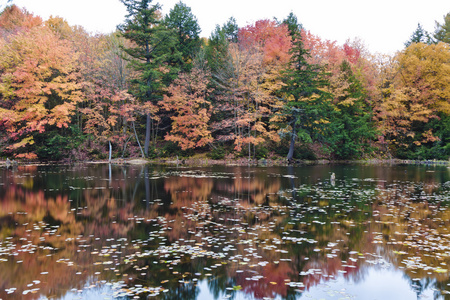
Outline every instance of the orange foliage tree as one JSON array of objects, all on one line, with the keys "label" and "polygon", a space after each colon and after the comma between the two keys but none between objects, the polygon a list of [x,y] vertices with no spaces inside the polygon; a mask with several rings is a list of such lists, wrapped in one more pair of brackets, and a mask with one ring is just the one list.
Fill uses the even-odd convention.
[{"label": "orange foliage tree", "polygon": [[[75,110],[76,104],[80,102],[81,96],[77,61],[70,43],[61,39],[46,27],[35,27],[27,31],[24,31],[9,37],[8,43],[4,41],[0,51],[0,126],[6,131],[10,141],[7,149],[16,151],[34,143],[33,134],[45,132],[50,125],[59,128],[67,127]],[[26,150],[18,156],[35,157],[32,153],[27,154]]]},{"label": "orange foliage tree", "polygon": [[0,36],[4,37],[8,35],[13,34],[23,30],[28,30],[34,27],[42,25],[42,20],[39,16],[35,16],[27,11],[25,8],[21,9],[15,5],[7,6],[0,15]]},{"label": "orange foliage tree", "polygon": [[209,73],[195,66],[191,73],[181,73],[168,88],[168,95],[164,95],[164,99],[160,104],[165,110],[174,113],[171,117],[172,123],[172,127],[169,133],[165,137],[166,140],[176,142],[183,150],[196,148],[204,146],[213,141],[208,124],[211,116],[210,103],[207,98],[211,91],[208,87],[209,81]]},{"label": "orange foliage tree", "polygon": [[84,34],[78,37],[78,43],[83,81],[83,92],[85,96],[85,100],[80,106],[80,111],[82,115],[82,127],[84,132],[92,136],[97,140],[101,142],[111,142],[119,146],[125,150],[127,142],[133,135],[132,124],[134,124],[136,115],[140,113],[142,107],[137,104],[134,97],[129,94],[127,90],[129,80],[131,75],[127,68],[127,64],[123,58],[124,54],[120,47],[126,42],[123,38],[116,34],[112,34],[107,36],[91,36]]}]

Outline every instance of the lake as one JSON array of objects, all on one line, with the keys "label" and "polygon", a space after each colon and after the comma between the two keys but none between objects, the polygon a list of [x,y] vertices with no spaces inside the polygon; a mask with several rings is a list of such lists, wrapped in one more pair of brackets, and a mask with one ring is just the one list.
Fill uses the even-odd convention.
[{"label": "lake", "polygon": [[337,299],[445,299],[450,292],[450,168],[443,166],[401,166],[325,165],[290,167],[189,167],[92,165],[67,166],[19,166],[13,169],[0,168],[0,299]]}]

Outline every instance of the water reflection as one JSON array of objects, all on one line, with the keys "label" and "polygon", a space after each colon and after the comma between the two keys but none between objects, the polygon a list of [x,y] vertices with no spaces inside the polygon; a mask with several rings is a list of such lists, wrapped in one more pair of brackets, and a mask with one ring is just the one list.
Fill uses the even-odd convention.
[{"label": "water reflection", "polygon": [[[77,298],[146,298],[150,295],[160,299],[297,299],[309,297],[337,298],[351,296],[361,299],[387,298],[382,293],[394,293],[401,285],[402,291],[396,299],[406,299],[426,297],[442,298],[448,293],[450,253],[449,173],[447,168],[403,167],[333,166],[247,168],[243,167],[175,168],[156,166],[125,166],[82,165],[52,167],[20,166],[14,170],[0,169],[0,299]],[[371,289],[380,290],[377,294],[367,291]]]}]

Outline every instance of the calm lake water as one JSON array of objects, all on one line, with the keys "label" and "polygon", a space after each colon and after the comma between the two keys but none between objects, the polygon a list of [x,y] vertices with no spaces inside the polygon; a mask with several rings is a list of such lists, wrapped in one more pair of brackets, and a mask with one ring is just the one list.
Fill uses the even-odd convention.
[{"label": "calm lake water", "polygon": [[[450,289],[450,168],[439,166],[365,166],[360,165],[284,167],[189,167],[81,165],[77,166],[20,166],[13,170],[0,167],[0,299],[265,299],[447,299]],[[332,173],[336,174],[335,182],[329,179]]]}]

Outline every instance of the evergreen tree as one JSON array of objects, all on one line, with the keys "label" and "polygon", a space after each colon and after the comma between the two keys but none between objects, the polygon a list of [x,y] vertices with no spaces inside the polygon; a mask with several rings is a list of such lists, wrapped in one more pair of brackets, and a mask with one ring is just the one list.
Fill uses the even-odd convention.
[{"label": "evergreen tree", "polygon": [[359,158],[364,154],[370,151],[370,143],[376,139],[376,132],[372,118],[372,109],[366,100],[366,93],[361,83],[354,74],[348,61],[344,60],[340,67],[340,76],[342,85],[346,86],[342,94],[338,97],[330,124],[330,129],[327,141],[336,158],[343,159]]},{"label": "evergreen tree", "polygon": [[436,28],[435,32],[434,37],[438,42],[442,42],[450,44],[450,13],[448,13],[444,18],[444,23],[442,24],[436,22]]},{"label": "evergreen tree", "polygon": [[430,44],[432,43],[432,39],[429,33],[425,30],[423,28],[419,22],[417,28],[413,33],[410,38],[406,43],[405,41],[405,47],[409,47],[412,43],[419,43]]},{"label": "evergreen tree", "polygon": [[173,30],[178,40],[176,47],[182,55],[182,60],[180,63],[182,70],[189,71],[192,67],[193,60],[201,45],[201,41],[199,36],[200,32],[200,27],[195,16],[193,14],[190,7],[188,7],[183,3],[179,1],[165,18],[164,23],[168,28]]},{"label": "evergreen tree", "polygon": [[238,39],[238,34],[239,28],[236,22],[235,18],[231,17],[226,23],[221,26],[217,25],[215,29],[211,34],[206,50],[206,56],[210,67],[213,72],[219,69],[224,63],[227,58],[228,49],[229,43],[237,43]]},{"label": "evergreen tree", "polygon": [[291,139],[289,151],[287,158],[289,160],[293,159],[294,151],[295,139],[299,138],[301,142],[308,143],[322,138],[327,128],[328,121],[327,118],[331,111],[331,107],[329,103],[330,95],[321,89],[327,85],[326,74],[321,66],[313,64],[309,64],[306,59],[310,52],[305,48],[299,33],[294,36],[294,43],[291,52],[291,58],[289,67],[283,74],[285,86],[280,91],[285,94],[286,101],[284,109],[284,113],[289,120],[288,125],[291,125]]},{"label": "evergreen tree", "polygon": [[228,21],[223,25],[221,31],[223,32],[224,36],[229,42],[234,42],[235,44],[238,40],[238,37],[239,27],[237,24],[236,20],[234,17],[230,17]]},{"label": "evergreen tree", "polygon": [[131,64],[134,70],[138,72],[139,76],[133,82],[132,93],[143,102],[146,116],[146,130],[144,151],[147,156],[149,153],[149,148],[151,137],[155,140],[157,133],[157,127],[156,104],[162,97],[164,87],[169,85],[171,81],[175,78],[178,71],[173,62],[179,60],[181,56],[175,49],[176,40],[171,31],[161,25],[160,8],[159,4],[151,5],[152,0],[120,0],[127,8],[128,14],[124,23],[118,26],[118,29],[125,38],[133,42],[134,46],[123,49],[133,60]]},{"label": "evergreen tree", "polygon": [[286,24],[288,27],[289,32],[291,36],[291,37],[295,37],[298,33],[299,35],[303,27],[301,23],[299,23],[296,15],[292,12],[290,12],[290,14],[283,20],[282,24]]}]

